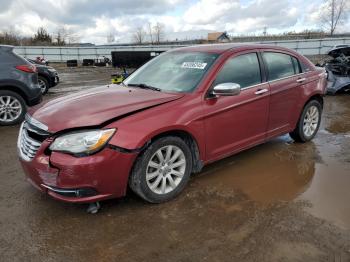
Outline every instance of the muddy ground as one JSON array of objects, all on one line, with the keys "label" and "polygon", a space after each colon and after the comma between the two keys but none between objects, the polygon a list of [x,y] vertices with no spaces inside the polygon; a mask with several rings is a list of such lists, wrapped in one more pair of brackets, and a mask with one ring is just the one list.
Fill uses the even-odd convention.
[{"label": "muddy ground", "polygon": [[[106,201],[97,215],[86,214],[86,205],[75,205],[59,202],[39,193],[27,183],[17,160],[16,145],[18,126],[0,128],[0,136],[3,149],[0,153],[0,247],[1,261],[350,261],[350,94],[325,98],[325,106],[321,130],[312,143],[296,144],[286,135],[206,167],[200,174],[194,176],[181,196],[168,203],[157,205],[145,203],[130,192],[124,199]],[[60,73],[62,83],[50,91],[45,99],[51,99],[56,96],[109,82],[112,69],[62,69]]]}]

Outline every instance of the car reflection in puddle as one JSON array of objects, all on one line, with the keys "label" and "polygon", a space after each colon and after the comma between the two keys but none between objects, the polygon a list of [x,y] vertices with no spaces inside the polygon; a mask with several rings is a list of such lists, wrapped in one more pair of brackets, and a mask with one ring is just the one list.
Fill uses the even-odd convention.
[{"label": "car reflection in puddle", "polygon": [[298,195],[305,191],[315,172],[315,162],[320,160],[318,159],[315,146],[312,142],[305,144],[299,144],[293,143],[289,136],[284,136],[268,142],[265,144],[208,166],[199,176],[198,183],[202,184],[215,184],[222,189],[235,189],[241,191],[251,199],[260,203],[267,204],[277,200],[285,201],[294,199]]}]

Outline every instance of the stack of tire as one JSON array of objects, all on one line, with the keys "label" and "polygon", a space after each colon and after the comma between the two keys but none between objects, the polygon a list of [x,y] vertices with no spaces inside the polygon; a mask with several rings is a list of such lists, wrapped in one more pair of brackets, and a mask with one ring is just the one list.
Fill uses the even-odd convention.
[{"label": "stack of tire", "polygon": [[83,59],[83,64],[81,65],[86,66],[94,66],[95,62],[94,64],[94,59]]},{"label": "stack of tire", "polygon": [[67,60],[66,64],[67,62],[67,67],[77,67],[78,65],[78,61],[76,60]]}]

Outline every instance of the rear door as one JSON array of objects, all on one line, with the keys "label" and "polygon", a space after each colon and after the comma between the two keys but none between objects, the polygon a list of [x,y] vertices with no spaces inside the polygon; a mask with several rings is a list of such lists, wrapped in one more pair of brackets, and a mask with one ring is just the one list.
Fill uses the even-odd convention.
[{"label": "rear door", "polygon": [[204,107],[206,135],[206,144],[207,160],[211,161],[233,153],[242,149],[261,142],[265,140],[268,117],[269,93],[269,85],[264,80],[260,65],[261,61],[258,56],[257,52],[251,51],[243,53],[235,54],[226,60],[216,76],[211,88],[221,83],[238,83],[241,87],[241,91],[239,95],[233,96],[207,97],[204,102]]},{"label": "rear door", "polygon": [[262,55],[267,73],[267,76],[270,87],[270,98],[269,115],[267,137],[273,137],[288,132],[293,128],[292,124],[295,117],[295,111],[299,109],[298,103],[301,95],[301,87],[303,84],[304,79],[301,74],[301,69],[297,58],[289,54],[277,51],[264,51]]}]

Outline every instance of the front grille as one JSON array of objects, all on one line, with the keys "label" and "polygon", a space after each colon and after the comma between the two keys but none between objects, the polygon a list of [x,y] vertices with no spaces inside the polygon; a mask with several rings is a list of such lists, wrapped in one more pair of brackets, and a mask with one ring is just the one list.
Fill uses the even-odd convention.
[{"label": "front grille", "polygon": [[45,138],[48,137],[48,133],[45,131],[41,130],[36,127],[32,127],[26,120],[22,125],[20,131],[18,141],[18,147],[19,153],[21,158],[27,161],[31,161],[35,156]]}]

